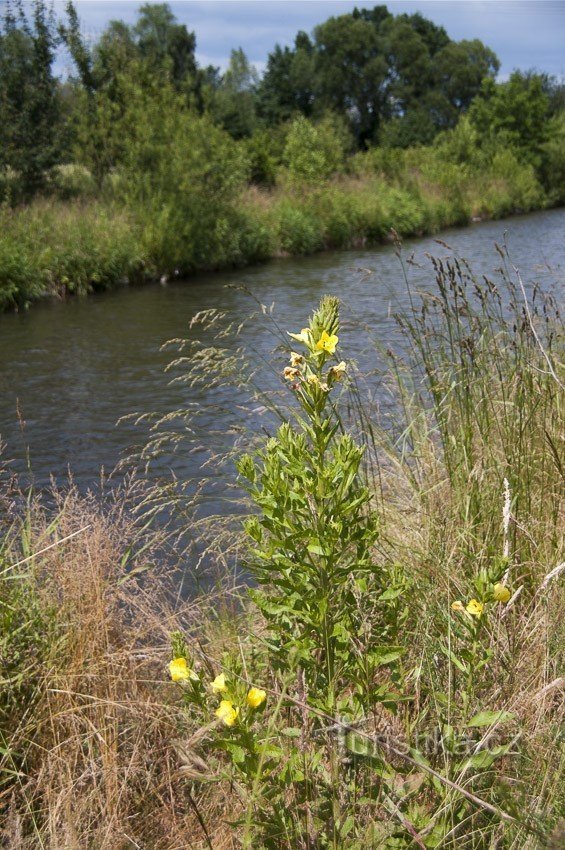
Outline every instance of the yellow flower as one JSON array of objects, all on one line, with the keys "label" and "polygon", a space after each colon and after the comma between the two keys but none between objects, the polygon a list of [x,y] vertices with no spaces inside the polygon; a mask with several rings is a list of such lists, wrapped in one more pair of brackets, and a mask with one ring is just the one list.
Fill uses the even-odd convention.
[{"label": "yellow flower", "polygon": [[188,680],[198,680],[198,676],[189,668],[185,658],[180,657],[173,660],[169,663],[169,671],[172,681],[176,682],[180,682]]},{"label": "yellow flower", "polygon": [[462,602],[458,600],[459,601],[454,601],[451,606],[452,611],[462,612],[466,609],[465,608]]},{"label": "yellow flower", "polygon": [[308,383],[312,385],[313,386],[320,387],[321,386],[320,381],[317,375],[313,373],[312,373],[310,374],[309,374],[307,379]]},{"label": "yellow flower", "polygon": [[329,371],[329,377],[336,382],[340,380],[345,375],[346,369],[346,362],[342,361],[335,366],[333,366]]},{"label": "yellow flower", "polygon": [[320,338],[316,344],[315,347],[317,351],[324,352],[330,354],[334,354],[338,340],[338,335],[330,335],[324,330]]},{"label": "yellow flower", "polygon": [[226,726],[230,727],[234,725],[237,719],[239,712],[239,708],[235,708],[230,700],[222,700],[218,708],[215,712],[215,714],[219,719],[223,721]]},{"label": "yellow flower", "polygon": [[503,584],[499,582],[494,585],[494,592],[493,590],[494,599],[502,603],[507,603],[511,597],[511,593],[509,589]]},{"label": "yellow flower", "polygon": [[300,375],[300,371],[296,368],[290,367],[286,367],[284,370],[284,376],[285,380],[292,381]]},{"label": "yellow flower", "polygon": [[217,693],[222,693],[226,691],[227,687],[225,679],[225,674],[221,672],[214,680],[211,685],[212,690]]},{"label": "yellow flower", "polygon": [[310,345],[310,337],[311,333],[309,328],[304,328],[297,334],[288,332],[288,335],[295,340],[304,344],[308,346]]},{"label": "yellow flower", "polygon": [[301,355],[295,352],[291,352],[290,358],[290,362],[292,367],[296,367],[300,365],[304,362],[304,357]]},{"label": "yellow flower", "polygon": [[265,701],[266,697],[266,693],[264,690],[253,687],[249,690],[247,695],[246,700],[249,706],[253,708],[257,708]]},{"label": "yellow flower", "polygon": [[473,599],[467,604],[466,608],[467,612],[473,616],[480,618],[482,614],[484,609],[484,605],[479,600]]}]

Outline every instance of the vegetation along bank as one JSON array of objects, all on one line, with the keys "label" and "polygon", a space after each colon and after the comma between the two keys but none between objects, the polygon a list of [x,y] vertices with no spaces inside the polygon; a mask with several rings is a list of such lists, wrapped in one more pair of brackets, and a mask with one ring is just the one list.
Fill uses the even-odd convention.
[{"label": "vegetation along bank", "polygon": [[[92,47],[83,40],[76,11],[69,2],[64,19],[56,20],[42,1],[28,11],[18,2],[8,5],[0,27],[0,308],[21,307],[44,295],[88,292],[131,282],[261,262],[271,257],[378,243],[393,229],[402,235],[430,233],[444,227],[562,204],[565,196],[565,121],[563,85],[543,74],[514,72],[506,82],[494,81],[499,64],[495,54],[478,40],[455,42],[439,27],[419,14],[394,16],[383,6],[331,18],[309,34],[298,32],[293,48],[275,47],[260,79],[241,50],[234,50],[226,72],[195,62],[196,35],[177,22],[167,4],[141,6],[136,23],[111,22]],[[55,58],[63,48],[73,58],[73,73],[63,80],[55,75]]]}]

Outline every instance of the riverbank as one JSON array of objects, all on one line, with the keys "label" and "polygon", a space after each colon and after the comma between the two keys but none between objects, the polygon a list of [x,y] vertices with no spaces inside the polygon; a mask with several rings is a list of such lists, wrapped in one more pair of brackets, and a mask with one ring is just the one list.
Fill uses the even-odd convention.
[{"label": "riverbank", "polygon": [[[560,751],[563,587],[560,583],[562,481],[559,461],[561,325],[553,299],[536,287],[526,313],[520,284],[499,276],[476,300],[473,276],[459,264],[443,260],[433,294],[404,314],[405,358],[391,355],[383,382],[399,404],[394,433],[381,429],[378,403],[360,391],[350,346],[361,333],[384,349],[389,342],[372,327],[340,325],[335,299],[311,322],[301,313],[282,331],[311,328],[261,367],[278,375],[287,392],[273,401],[287,425],[240,464],[240,474],[260,489],[239,507],[248,519],[247,537],[210,515],[192,531],[217,552],[218,583],[213,591],[187,601],[180,600],[173,570],[154,566],[176,553],[163,531],[148,524],[139,506],[171,505],[172,491],[132,481],[110,494],[81,496],[73,486],[49,497],[49,507],[24,492],[0,463],[0,837],[7,850],[137,846],[293,850],[313,844],[347,850],[360,847],[445,848],[560,846]],[[184,369],[195,394],[215,378],[236,386],[242,403],[263,401],[233,357],[257,357],[254,345],[220,312],[213,319],[221,345],[215,358],[204,359],[207,341],[185,351]],[[327,450],[316,453],[294,417],[298,392],[311,428],[329,428]],[[234,564],[241,562],[269,580],[251,595],[234,580]],[[340,432],[350,410],[365,443],[364,472],[355,441]],[[333,620],[326,645],[319,639],[328,616]],[[222,403],[212,392],[206,409],[210,415]],[[327,678],[329,645],[335,659],[334,676]],[[311,377],[320,362],[319,350],[326,384]],[[179,572],[188,559],[178,552]],[[330,568],[336,580],[323,583]]]},{"label": "riverbank", "polygon": [[284,184],[270,190],[248,187],[214,220],[205,251],[197,250],[191,238],[191,219],[173,214],[163,208],[161,216],[152,203],[146,207],[125,205],[114,198],[100,200],[82,196],[72,201],[40,198],[24,208],[0,208],[0,309],[22,308],[43,297],[64,297],[178,275],[189,276],[200,271],[227,269],[265,262],[274,257],[304,255],[327,249],[376,245],[388,239],[393,229],[401,236],[427,235],[451,226],[464,226],[476,220],[494,219],[560,204],[562,197],[545,193],[531,166],[520,164],[510,152],[496,155],[487,169],[471,168],[465,164],[442,162],[437,150],[373,152],[357,158],[349,173],[315,187]]}]

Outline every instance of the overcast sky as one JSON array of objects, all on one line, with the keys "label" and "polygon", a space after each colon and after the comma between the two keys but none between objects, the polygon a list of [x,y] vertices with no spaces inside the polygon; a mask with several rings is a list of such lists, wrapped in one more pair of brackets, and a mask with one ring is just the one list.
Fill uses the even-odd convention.
[{"label": "overcast sky", "polygon": [[[478,38],[495,51],[501,62],[500,77],[504,80],[513,69],[535,69],[559,76],[565,75],[565,0],[421,0],[417,2],[398,1],[385,3],[394,14],[420,12],[436,23],[444,26],[451,38],[455,40]],[[197,33],[197,58],[202,65],[211,64],[225,68],[232,48],[242,47],[250,59],[261,72],[264,68],[267,56],[275,44],[292,44],[296,32],[301,29],[310,32],[314,26],[331,16],[348,12],[356,6],[370,8],[377,3],[350,2],[346,0],[181,0],[174,0],[169,4],[178,20]],[[109,20],[118,19],[133,22],[141,2],[137,0],[75,0],[84,34],[94,41]],[[55,0],[54,7],[58,15],[63,13],[65,0]],[[66,60],[59,60],[58,69],[62,70]]]}]

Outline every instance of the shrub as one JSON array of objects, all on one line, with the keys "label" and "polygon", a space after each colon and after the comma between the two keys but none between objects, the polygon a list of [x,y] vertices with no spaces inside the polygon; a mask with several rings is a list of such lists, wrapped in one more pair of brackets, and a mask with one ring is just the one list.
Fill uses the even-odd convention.
[{"label": "shrub", "polygon": [[47,188],[61,200],[71,200],[71,199],[92,197],[96,194],[97,186],[95,181],[90,171],[84,166],[74,163],[69,163],[57,166],[50,173]]},{"label": "shrub", "polygon": [[297,201],[289,198],[278,203],[274,211],[275,225],[282,250],[291,254],[307,254],[315,251],[322,246],[322,235],[320,223],[313,214]]},{"label": "shrub", "polygon": [[167,88],[151,95],[134,90],[126,119],[136,128],[127,140],[123,168],[125,201],[140,221],[147,250],[159,270],[170,272],[177,270],[183,272],[220,267],[233,252],[224,245],[227,233],[225,223],[231,219],[236,197],[242,189],[248,174],[248,165],[243,148],[216,126],[208,116],[200,117],[188,111],[175,109],[179,97]]},{"label": "shrub", "polygon": [[337,171],[343,167],[344,153],[343,140],[331,122],[327,121],[319,125],[315,125],[303,116],[299,116],[292,123],[287,137],[282,160],[286,164],[291,181],[299,184],[303,183],[317,185],[327,180]]}]

